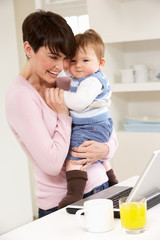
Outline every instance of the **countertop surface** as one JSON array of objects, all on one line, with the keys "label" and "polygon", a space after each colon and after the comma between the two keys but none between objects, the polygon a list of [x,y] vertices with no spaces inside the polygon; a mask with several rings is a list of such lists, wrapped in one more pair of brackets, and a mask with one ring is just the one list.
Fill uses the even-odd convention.
[{"label": "countertop surface", "polygon": [[[157,205],[147,211],[147,229],[144,233],[138,234],[133,235],[125,233],[122,230],[120,219],[114,219],[114,229],[111,231],[103,233],[91,233],[82,228],[77,221],[75,215],[69,214],[66,212],[65,208],[58,211],[40,219],[34,221],[19,228],[18,228],[0,236],[0,240],[52,240],[56,239],[73,240],[98,240],[96,239],[103,240],[111,240],[115,239],[124,240],[133,240],[131,239],[140,240],[160,240],[160,204]],[[119,185],[130,186],[134,185],[138,177],[135,176],[119,184]]]}]

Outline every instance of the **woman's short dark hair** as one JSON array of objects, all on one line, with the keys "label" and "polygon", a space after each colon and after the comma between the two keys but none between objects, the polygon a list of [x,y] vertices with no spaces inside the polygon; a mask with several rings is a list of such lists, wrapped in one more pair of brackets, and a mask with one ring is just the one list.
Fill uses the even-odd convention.
[{"label": "woman's short dark hair", "polygon": [[49,48],[49,49],[53,54],[57,54],[61,52],[68,58],[72,58],[75,54],[75,50],[76,48],[74,35],[71,28],[70,27],[67,23],[65,19],[59,15],[49,11],[37,10],[39,11],[34,12],[27,16],[22,25],[23,38],[23,42],[28,41],[35,53],[39,50],[39,48],[44,46]]}]

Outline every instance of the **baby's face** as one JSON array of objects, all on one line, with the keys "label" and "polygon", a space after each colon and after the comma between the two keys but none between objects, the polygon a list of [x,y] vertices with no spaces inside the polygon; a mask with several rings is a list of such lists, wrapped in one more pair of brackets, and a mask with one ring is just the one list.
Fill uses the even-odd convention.
[{"label": "baby's face", "polygon": [[87,76],[92,74],[100,69],[100,63],[93,49],[94,48],[88,47],[85,51],[82,49],[78,49],[74,57],[70,62],[69,66],[69,70],[72,76],[78,78],[78,79],[80,78],[87,77]]}]

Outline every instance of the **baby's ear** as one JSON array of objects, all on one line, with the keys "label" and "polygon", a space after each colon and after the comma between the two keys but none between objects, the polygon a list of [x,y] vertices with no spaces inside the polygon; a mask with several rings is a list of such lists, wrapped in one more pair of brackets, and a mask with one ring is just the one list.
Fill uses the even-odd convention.
[{"label": "baby's ear", "polygon": [[105,60],[103,57],[100,61],[99,66],[100,71],[104,66],[106,61]]}]

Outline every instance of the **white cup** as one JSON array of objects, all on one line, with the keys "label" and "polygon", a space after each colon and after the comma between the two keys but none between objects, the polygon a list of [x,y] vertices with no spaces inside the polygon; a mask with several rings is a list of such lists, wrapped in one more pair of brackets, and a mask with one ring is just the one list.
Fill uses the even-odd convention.
[{"label": "white cup", "polygon": [[[95,232],[97,233],[109,231],[113,229],[114,225],[113,207],[113,203],[112,200],[106,199],[92,199],[94,200],[89,200],[85,202],[84,203],[84,207],[82,210],[78,210],[76,213],[76,217],[81,226],[90,232]],[[82,217],[84,221],[85,219],[85,223],[82,222]],[[84,217],[80,215],[84,213]]]},{"label": "white cup", "polygon": [[135,82],[147,82],[148,80],[148,74],[149,76],[147,66],[143,64],[136,64],[138,65],[134,65],[133,68],[135,72]]},{"label": "white cup", "polygon": [[124,83],[130,83],[134,82],[134,72],[132,68],[127,68],[129,69],[121,69],[119,70],[121,75],[121,82]]}]

